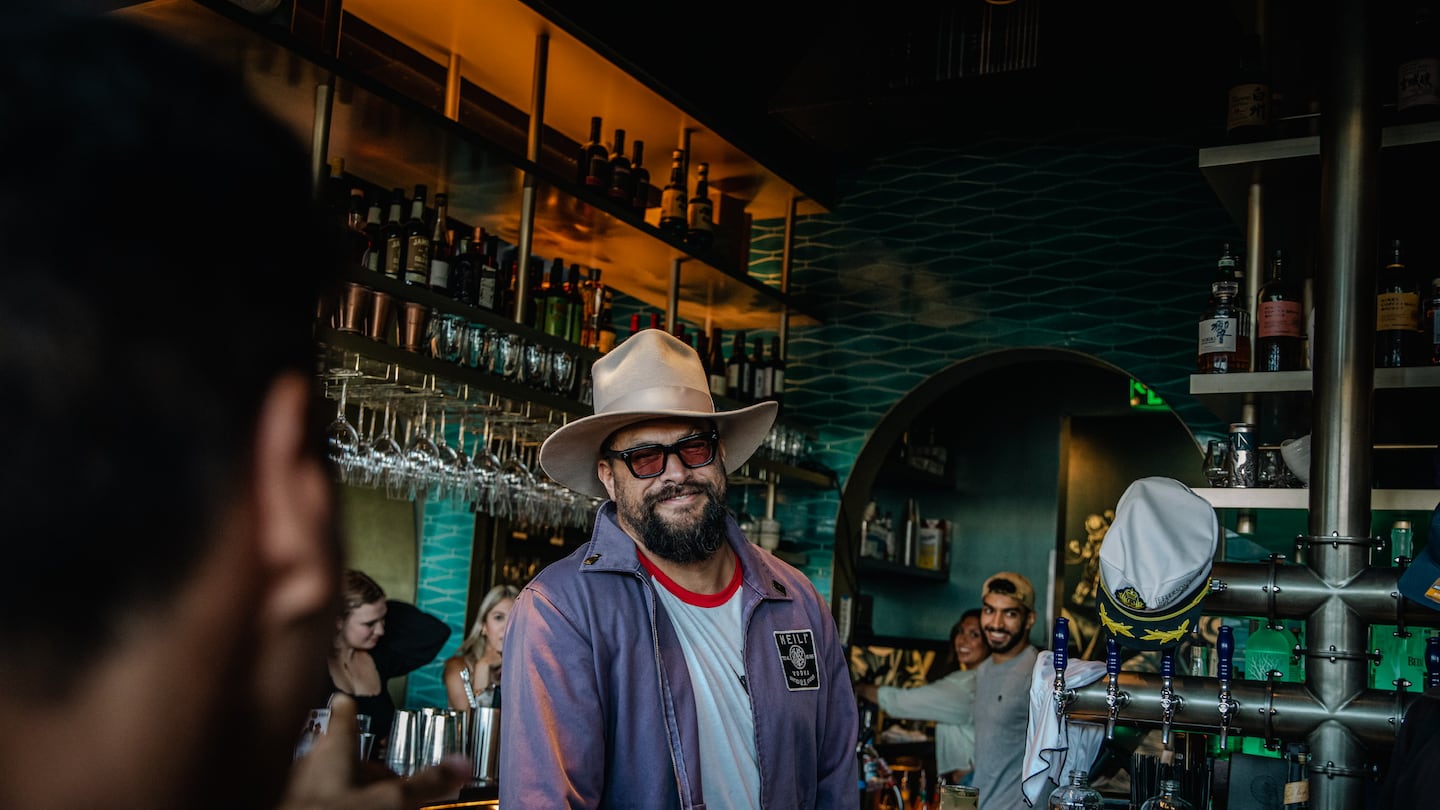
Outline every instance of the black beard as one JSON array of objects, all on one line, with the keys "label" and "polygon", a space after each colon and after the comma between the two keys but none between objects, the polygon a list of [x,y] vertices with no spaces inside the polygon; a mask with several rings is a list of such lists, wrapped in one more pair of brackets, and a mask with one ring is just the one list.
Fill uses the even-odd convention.
[{"label": "black beard", "polygon": [[1010,641],[1002,647],[992,645],[987,634],[985,639],[985,643],[992,653],[1002,655],[1014,649],[1027,640],[1027,634],[1023,633],[1017,633],[1010,635]]},{"label": "black beard", "polygon": [[[723,504],[723,495],[707,482],[692,482],[686,484],[669,486],[647,493],[638,508],[631,508],[631,504],[617,503],[627,521],[639,532],[641,541],[650,552],[663,559],[682,564],[705,561],[714,556],[726,543],[726,521],[729,514]],[[661,517],[654,506],[660,501],[688,491],[702,491],[707,497],[703,511],[698,519],[686,525],[673,525]]]}]

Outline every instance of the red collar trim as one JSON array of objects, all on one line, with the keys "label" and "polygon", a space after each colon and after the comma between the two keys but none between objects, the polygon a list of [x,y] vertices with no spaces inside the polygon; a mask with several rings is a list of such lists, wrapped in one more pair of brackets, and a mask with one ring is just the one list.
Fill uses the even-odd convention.
[{"label": "red collar trim", "polygon": [[677,584],[650,561],[642,551],[637,555],[643,567],[668,591],[685,603],[696,607],[713,608],[724,605],[737,591],[742,581],[742,569],[739,556],[735,557],[735,569],[731,580],[722,591],[714,594],[698,594]]}]

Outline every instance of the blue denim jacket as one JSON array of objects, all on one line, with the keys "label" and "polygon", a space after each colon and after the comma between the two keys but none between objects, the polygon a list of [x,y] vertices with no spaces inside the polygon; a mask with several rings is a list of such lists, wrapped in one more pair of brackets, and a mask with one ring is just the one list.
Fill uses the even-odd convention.
[{"label": "blue denim jacket", "polygon": [[[694,700],[682,646],[638,560],[635,542],[617,526],[613,502],[601,506],[590,541],[570,556],[544,569],[521,593],[512,610],[505,639],[500,761],[500,804],[512,808],[704,808]],[[743,567],[744,660],[754,722],[762,807],[768,810],[858,807],[858,770],[855,755],[858,715],[845,655],[827,606],[804,574],[750,544],[731,520],[727,536]]]}]

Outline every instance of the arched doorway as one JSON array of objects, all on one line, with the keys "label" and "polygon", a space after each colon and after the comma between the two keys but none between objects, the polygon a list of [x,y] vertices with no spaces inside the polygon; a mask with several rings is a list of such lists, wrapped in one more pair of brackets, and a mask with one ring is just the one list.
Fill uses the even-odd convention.
[{"label": "arched doorway", "polygon": [[[1202,487],[1199,442],[1182,420],[1167,409],[1140,409],[1131,404],[1131,376],[1122,369],[1088,354],[1055,348],[1023,348],[990,352],[962,360],[929,377],[893,406],[879,422],[859,454],[844,487],[836,523],[835,595],[860,597],[855,633],[885,637],[941,639],[963,609],[977,605],[979,588],[986,576],[999,570],[1018,571],[1033,580],[1039,599],[1035,641],[1043,642],[1052,618],[1064,609],[1084,650],[1085,610],[1093,610],[1093,555],[1107,525],[1105,515],[1131,480],[1148,475],[1164,475]],[[919,572],[860,558],[861,519],[872,500],[879,514],[892,513],[897,531],[907,500],[916,499],[922,518],[944,519],[951,529],[949,563],[939,572]],[[932,446],[944,449],[943,474],[926,475],[901,458],[902,449],[915,458]]]}]

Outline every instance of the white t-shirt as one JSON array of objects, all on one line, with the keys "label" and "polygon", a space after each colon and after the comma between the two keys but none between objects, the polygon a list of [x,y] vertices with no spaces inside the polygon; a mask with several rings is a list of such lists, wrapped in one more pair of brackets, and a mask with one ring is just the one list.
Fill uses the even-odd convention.
[{"label": "white t-shirt", "polygon": [[957,670],[932,683],[913,688],[879,687],[877,701],[880,708],[893,717],[936,722],[935,736],[936,770],[940,773],[972,769],[975,744],[973,713],[976,691],[976,676],[974,670]]},{"label": "white t-shirt", "polygon": [[678,634],[690,673],[698,721],[702,791],[706,807],[718,810],[732,808],[749,810],[760,806],[760,789],[754,723],[749,695],[744,680],[741,573],[738,562],[733,582],[717,595],[699,595],[684,589],[656,569],[646,565],[658,587],[659,599]]}]

